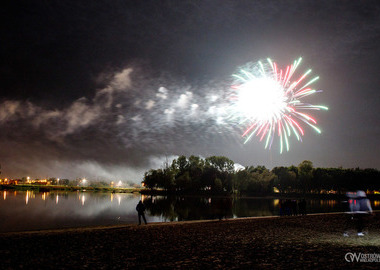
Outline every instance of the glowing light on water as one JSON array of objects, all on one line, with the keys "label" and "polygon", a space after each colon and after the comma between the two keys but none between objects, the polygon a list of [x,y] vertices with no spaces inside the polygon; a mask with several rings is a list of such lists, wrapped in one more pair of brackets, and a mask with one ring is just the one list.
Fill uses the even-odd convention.
[{"label": "glowing light on water", "polygon": [[273,202],[273,206],[275,207],[279,206],[279,204],[280,200],[278,199],[274,199]]},{"label": "glowing light on water", "polygon": [[25,200],[26,206],[28,204],[29,200],[29,191],[27,191],[26,194]]},{"label": "glowing light on water", "polygon": [[317,122],[314,118],[301,111],[308,110],[328,110],[326,106],[308,104],[300,101],[306,97],[321,91],[313,89],[309,86],[320,78],[318,76],[307,81],[306,78],[312,72],[309,70],[296,79],[292,78],[301,62],[302,58],[300,58],[291,65],[287,66],[285,70],[278,68],[277,64],[269,59],[264,64],[260,61],[256,64],[249,64],[246,68],[242,68],[239,73],[232,75],[235,79],[232,89],[235,91],[231,96],[232,105],[230,108],[230,118],[238,120],[239,124],[247,126],[243,135],[246,144],[254,135],[258,136],[260,141],[265,141],[265,148],[271,148],[276,134],[280,142],[280,151],[282,154],[284,146],[289,152],[289,138],[292,134],[300,141],[305,132],[302,125],[306,125],[314,129],[318,134],[322,131],[316,126]]}]

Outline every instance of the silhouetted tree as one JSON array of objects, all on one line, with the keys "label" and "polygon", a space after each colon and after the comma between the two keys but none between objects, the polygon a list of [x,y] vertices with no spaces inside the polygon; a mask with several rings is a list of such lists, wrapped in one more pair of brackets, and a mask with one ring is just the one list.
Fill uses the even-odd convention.
[{"label": "silhouetted tree", "polygon": [[216,193],[233,191],[238,194],[267,194],[273,192],[273,186],[277,187],[282,193],[287,192],[319,193],[333,190],[339,193],[345,192],[349,190],[366,189],[378,190],[380,187],[378,180],[380,177],[380,172],[375,169],[364,169],[357,168],[353,169],[333,168],[313,168],[312,162],[307,160],[300,163],[297,167],[293,166],[287,167],[275,167],[270,171],[264,166],[249,166],[242,170],[235,172],[234,167],[234,162],[226,157],[220,156],[212,156],[205,159],[191,155],[188,159],[184,156],[180,156],[170,164],[165,163],[164,169],[150,170],[145,173],[143,182],[147,188],[153,189],[160,188],[170,191],[193,192],[204,190],[210,191]]},{"label": "silhouetted tree", "polygon": [[274,182],[274,185],[279,189],[282,194],[286,191],[290,191],[294,190],[297,186],[296,177],[297,177],[295,172],[286,167],[276,167],[272,169],[272,171],[277,177]]},{"label": "silhouetted tree", "polygon": [[311,190],[310,189],[313,173],[313,165],[311,161],[306,160],[302,162],[301,162],[298,167],[298,177],[300,185],[301,190],[302,188],[303,193],[304,193]]}]

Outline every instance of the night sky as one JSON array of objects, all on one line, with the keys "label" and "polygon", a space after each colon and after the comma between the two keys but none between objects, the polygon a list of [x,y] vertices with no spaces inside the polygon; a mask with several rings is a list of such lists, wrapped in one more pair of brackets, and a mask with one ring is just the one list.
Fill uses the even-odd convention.
[{"label": "night sky", "polygon": [[[256,1],[250,0],[156,1],[39,1],[30,1],[10,1],[1,8],[0,73],[0,161],[2,168],[2,177],[51,177],[70,178],[83,177],[96,180],[130,180],[140,183],[144,171],[162,166],[163,162],[179,155],[195,155],[200,156],[223,155],[244,166],[263,165],[267,167],[297,165],[304,160],[311,160],[315,167],[380,168],[380,93],[380,1]],[[310,68],[321,78],[313,86],[324,91],[307,98],[310,103],[329,106],[329,111],[311,112],[323,133],[319,134],[305,126],[305,134],[301,143],[291,136],[290,151],[280,154],[276,144],[269,150],[255,137],[245,145],[241,137],[242,127],[225,121],[219,116],[228,102],[227,94],[230,90],[231,76],[240,66],[270,57],[284,68],[300,56],[304,58],[299,70],[303,72]]]}]

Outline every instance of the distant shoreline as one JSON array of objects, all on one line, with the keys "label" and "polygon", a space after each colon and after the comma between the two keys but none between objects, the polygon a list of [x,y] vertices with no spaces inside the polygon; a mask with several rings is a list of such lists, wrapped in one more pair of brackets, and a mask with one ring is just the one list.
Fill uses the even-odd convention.
[{"label": "distant shoreline", "polygon": [[52,185],[39,185],[24,184],[20,185],[0,185],[0,190],[7,190],[28,191],[26,190],[42,192],[59,191],[74,191],[72,192],[79,191],[83,192],[86,191],[96,192],[115,193],[140,193],[142,189],[143,188],[123,188],[101,187],[84,187],[74,186]]},{"label": "distant shoreline", "polygon": [[[346,198],[345,194],[324,194],[282,193],[258,194],[242,194],[244,195],[229,194],[224,192],[220,193],[214,193],[205,191],[201,191],[197,193],[185,192],[178,191],[174,192],[169,192],[165,190],[152,190],[144,188],[125,188],[103,187],[86,187],[74,186],[52,185],[39,185],[24,184],[20,185],[0,185],[0,190],[32,191],[43,192],[63,191],[70,192],[92,192],[115,193],[123,193],[140,194],[150,196],[172,196],[191,197],[195,196],[218,197],[227,197],[250,198],[259,198],[294,199],[306,198],[311,199],[342,199]],[[373,199],[380,200],[380,194],[367,194],[368,198]]]}]

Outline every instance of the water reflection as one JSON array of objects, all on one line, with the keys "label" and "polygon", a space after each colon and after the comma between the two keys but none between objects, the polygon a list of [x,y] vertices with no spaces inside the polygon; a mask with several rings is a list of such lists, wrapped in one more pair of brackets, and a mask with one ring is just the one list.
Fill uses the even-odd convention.
[{"label": "water reflection", "polygon": [[79,195],[79,200],[81,201],[82,207],[85,203],[86,198],[84,194],[80,194],[82,195]]},{"label": "water reflection", "polygon": [[274,207],[278,207],[279,205],[280,200],[278,199],[274,199],[273,201],[273,205]]},{"label": "water reflection", "polygon": [[[0,203],[0,232],[84,226],[105,225],[133,223],[137,224],[137,214],[135,207],[140,199],[145,203],[147,210],[146,215],[148,222],[212,219],[279,215],[280,198],[239,198],[229,199],[214,197],[179,197],[147,196],[138,194],[82,192],[59,192],[11,191],[0,191],[3,199]],[[307,213],[347,211],[339,200],[317,200],[307,200]],[[373,209],[380,209],[380,201],[376,200],[372,201]]]},{"label": "water reflection", "polygon": [[275,205],[278,204],[278,200],[268,199],[235,199],[221,198],[191,197],[163,197],[153,196],[151,197],[145,197],[144,202],[150,215],[155,216],[160,216],[165,221],[199,220],[202,219],[215,219],[241,217],[258,216],[264,216],[273,215],[275,212]]},{"label": "water reflection", "polygon": [[[116,200],[112,200],[109,193],[61,192],[43,192],[39,193],[34,191],[16,191],[13,196],[9,196],[9,191],[0,191],[3,198],[0,202],[0,232],[10,231],[31,230],[85,226],[106,225],[132,223],[137,223],[137,216],[135,208],[140,197],[139,195],[125,194],[116,194]],[[160,218],[152,217],[150,221],[160,221]]]},{"label": "water reflection", "polygon": [[[275,198],[271,199],[261,198],[235,198],[230,201],[225,201],[221,198],[189,197],[168,197],[152,196],[150,197],[144,197],[144,202],[150,215],[161,217],[163,221],[176,221],[189,220],[212,219],[223,217],[230,218],[244,217],[267,216],[280,215],[280,199]],[[340,200],[330,200],[310,199],[306,201],[306,212],[311,213],[346,212],[345,204]],[[380,201],[373,201],[373,209],[380,209]]]}]

